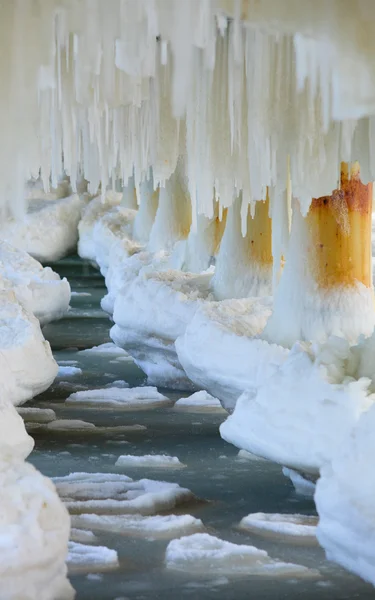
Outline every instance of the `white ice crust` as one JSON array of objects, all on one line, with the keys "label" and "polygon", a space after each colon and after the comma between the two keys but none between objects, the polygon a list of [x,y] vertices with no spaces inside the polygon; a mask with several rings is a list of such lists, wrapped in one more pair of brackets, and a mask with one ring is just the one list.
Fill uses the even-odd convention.
[{"label": "white ice crust", "polygon": [[51,321],[61,317],[68,311],[70,299],[70,286],[66,278],[60,279],[58,274],[48,267],[43,268],[40,263],[23,250],[16,248],[4,241],[0,241],[0,277],[1,287],[13,291],[17,299],[26,309],[37,317],[42,326]]},{"label": "white ice crust", "polygon": [[52,262],[58,260],[73,250],[78,242],[78,224],[81,217],[81,212],[85,202],[84,197],[76,194],[67,197],[54,200],[34,199],[30,202],[27,214],[21,219],[5,221],[0,228],[0,238],[15,247],[25,251],[41,262]]},{"label": "white ice crust", "polygon": [[359,420],[337,448],[331,463],[321,468],[321,476],[317,483],[315,497],[319,518],[317,534],[319,542],[325,550],[328,559],[336,562],[375,585],[375,513],[373,500],[375,481],[371,458],[375,449],[374,438],[375,416],[375,406],[371,407]]}]

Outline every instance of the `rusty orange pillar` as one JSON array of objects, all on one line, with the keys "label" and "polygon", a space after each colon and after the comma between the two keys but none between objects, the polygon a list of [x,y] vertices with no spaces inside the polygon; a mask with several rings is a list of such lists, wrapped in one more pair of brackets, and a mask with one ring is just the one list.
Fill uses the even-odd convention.
[{"label": "rusty orange pillar", "polygon": [[319,288],[323,290],[332,290],[337,287],[353,287],[359,282],[368,288],[372,289],[372,261],[371,242],[372,220],[372,183],[363,184],[360,179],[360,170],[358,162],[351,165],[350,173],[347,163],[342,163],[340,189],[335,189],[331,195],[313,199],[309,212],[306,218],[309,233],[308,250],[308,263],[310,273]]}]

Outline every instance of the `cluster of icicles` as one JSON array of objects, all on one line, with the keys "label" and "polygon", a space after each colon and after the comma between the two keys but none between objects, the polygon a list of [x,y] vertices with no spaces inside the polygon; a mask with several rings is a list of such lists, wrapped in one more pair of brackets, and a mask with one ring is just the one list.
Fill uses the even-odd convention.
[{"label": "cluster of icicles", "polygon": [[341,0],[278,0],[110,0],[5,0],[1,4],[0,69],[3,93],[0,102],[0,124],[5,142],[0,149],[0,206],[23,212],[25,180],[41,172],[45,187],[56,186],[58,177],[64,169],[74,183],[80,174],[89,181],[89,190],[94,193],[101,184],[103,192],[116,177],[126,183],[134,171],[136,188],[148,177],[152,166],[155,187],[164,183],[174,171],[179,155],[183,155],[194,220],[197,213],[213,217],[212,189],[223,207],[229,206],[241,191],[245,206],[263,198],[268,186],[272,206],[287,188],[287,157],[289,157],[294,193],[306,214],[312,197],[326,194],[338,186],[340,161],[360,160],[363,182],[375,179],[374,133],[375,93],[375,37],[371,34],[375,18],[375,5],[369,0],[351,0],[342,8]]}]

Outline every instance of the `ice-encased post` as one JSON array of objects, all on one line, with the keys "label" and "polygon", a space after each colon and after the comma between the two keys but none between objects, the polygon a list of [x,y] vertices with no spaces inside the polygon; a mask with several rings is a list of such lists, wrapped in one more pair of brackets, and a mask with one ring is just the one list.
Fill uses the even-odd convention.
[{"label": "ice-encased post", "polygon": [[372,333],[375,323],[374,296],[372,285],[371,233],[372,227],[372,183],[366,184],[361,183],[359,163],[352,163],[350,168],[344,162],[341,166],[341,186],[329,195],[313,199],[307,216],[303,218],[300,212],[298,202],[294,202],[292,230],[285,268],[275,295],[273,312],[263,333],[265,339],[289,347],[298,340],[323,342],[331,335],[343,337],[355,344],[361,333],[368,337]]},{"label": "ice-encased post", "polygon": [[242,236],[241,225],[241,197],[237,198],[228,211],[228,215],[224,233],[217,258],[215,273],[212,282],[212,286],[216,299],[221,300],[231,298],[241,298],[253,296],[267,296],[272,294],[272,221],[269,215],[269,198],[267,193],[266,200],[256,202],[254,217],[247,206],[246,235]]}]

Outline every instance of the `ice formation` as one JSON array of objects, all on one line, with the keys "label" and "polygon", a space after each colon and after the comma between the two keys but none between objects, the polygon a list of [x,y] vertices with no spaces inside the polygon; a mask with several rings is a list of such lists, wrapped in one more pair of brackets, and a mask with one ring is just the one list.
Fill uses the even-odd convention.
[{"label": "ice formation", "polygon": [[72,524],[80,528],[96,531],[112,532],[119,534],[145,538],[149,540],[160,539],[169,539],[198,532],[204,530],[202,521],[189,515],[157,515],[153,516],[129,515],[109,515],[81,514],[72,516]]},{"label": "ice formation", "polygon": [[9,600],[17,600],[22,597],[28,600],[42,599],[49,600],[59,597],[73,598],[74,594],[66,578],[67,569],[65,564],[70,526],[68,514],[58,497],[52,483],[38,472],[31,464],[25,462],[33,447],[33,440],[26,433],[22,419],[8,399],[9,385],[5,382],[2,387],[3,397],[1,402],[0,439],[0,467],[1,487],[0,502],[2,518],[0,527],[1,551],[0,580],[0,597]]},{"label": "ice formation", "polygon": [[375,407],[373,406],[364,414],[338,447],[331,462],[321,468],[321,476],[317,483],[315,497],[319,518],[317,534],[320,543],[326,551],[327,557],[360,576],[375,585],[374,568],[375,557],[374,552],[375,520],[373,500],[374,478],[373,470],[369,466],[369,457],[371,457],[374,445]]},{"label": "ice formation", "polygon": [[220,574],[234,576],[254,575],[266,577],[317,577],[317,572],[300,565],[278,561],[271,558],[267,552],[250,545],[240,545],[225,541],[205,533],[197,533],[192,535],[173,540],[168,545],[165,559],[167,568],[186,571],[196,574],[206,575]]},{"label": "ice formation", "polygon": [[69,544],[69,551],[67,559],[67,563],[70,573],[93,572],[100,572],[114,569],[119,567],[118,555],[116,551],[103,546],[96,546],[70,541]]},{"label": "ice formation", "polygon": [[195,498],[191,491],[174,483],[144,479],[134,481],[125,475],[105,473],[73,473],[64,477],[58,477],[54,479],[57,490],[69,510],[74,514],[90,513],[101,514],[137,514],[145,516],[150,516],[162,511],[172,510],[179,505],[189,502]]},{"label": "ice formation", "polygon": [[0,244],[0,281],[2,287],[13,291],[17,299],[26,309],[37,317],[42,326],[51,321],[61,317],[68,311],[70,299],[70,285],[66,279],[60,279],[59,275],[48,267],[43,268],[41,264],[24,251],[16,248],[3,241]]},{"label": "ice formation", "polygon": [[58,368],[51,351],[50,345],[43,337],[38,320],[17,302],[13,292],[3,291],[0,294],[0,338],[1,356],[0,369],[1,385],[6,389],[9,400],[16,405],[22,404],[43,391],[49,387],[55,378]]},{"label": "ice formation", "polygon": [[180,469],[186,466],[176,457],[168,456],[170,455],[145,455],[141,456],[131,455],[120,455],[114,466],[123,467],[130,467],[137,468],[141,467],[147,468],[170,469]]},{"label": "ice formation", "polygon": [[158,392],[156,388],[146,386],[144,387],[124,388],[114,387],[76,392],[70,395],[66,401],[69,404],[93,405],[97,407],[101,406],[121,408],[127,410],[140,410],[160,407],[170,405],[171,401],[165,396]]},{"label": "ice formation", "polygon": [[75,249],[78,239],[78,224],[81,218],[81,212],[85,203],[85,198],[76,194],[56,200],[34,199],[29,201],[28,212],[20,219],[9,218],[0,225],[0,239],[19,249],[27,252],[42,263],[55,262]]},{"label": "ice formation", "polygon": [[271,537],[285,541],[289,541],[293,539],[305,542],[316,543],[316,530],[318,522],[318,518],[314,516],[309,516],[297,514],[276,514],[254,513],[243,518],[239,524],[239,528],[248,532]]},{"label": "ice formation", "polygon": [[204,390],[200,390],[202,391],[197,392],[186,398],[182,398],[177,401],[174,406],[174,409],[181,411],[192,412],[224,412],[218,399],[213,397]]}]

